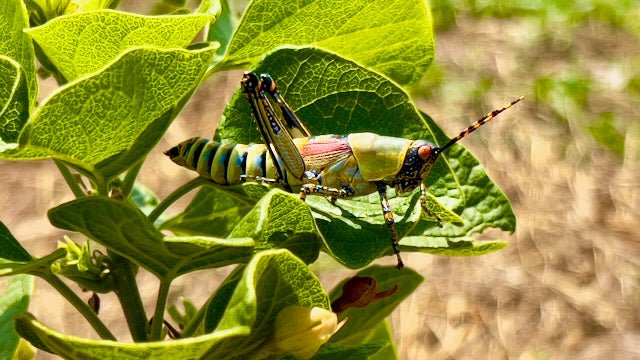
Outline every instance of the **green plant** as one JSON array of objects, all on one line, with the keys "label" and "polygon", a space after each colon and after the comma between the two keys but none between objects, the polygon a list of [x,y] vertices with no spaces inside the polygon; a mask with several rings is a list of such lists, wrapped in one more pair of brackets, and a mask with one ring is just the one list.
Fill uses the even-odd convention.
[{"label": "green plant", "polygon": [[[3,298],[6,319],[14,318],[17,333],[40,349],[73,359],[114,357],[123,358],[255,358],[310,357],[324,341],[315,358],[390,358],[396,354],[386,317],[423,279],[411,269],[371,266],[357,274],[376,280],[381,289],[398,288],[381,299],[339,313],[350,320],[338,331],[337,321],[328,321],[319,344],[316,332],[309,332],[309,341],[279,343],[277,334],[289,334],[303,310],[298,307],[331,310],[330,303],[343,293],[339,286],[328,294],[308,266],[324,251],[348,268],[359,269],[390,252],[388,236],[375,195],[333,204],[326,199],[312,196],[305,205],[295,195],[251,183],[236,187],[219,187],[196,178],[160,201],[136,179],[146,157],[198,87],[212,73],[245,66],[274,75],[290,103],[315,134],[375,131],[383,135],[427,139],[442,144],[448,139],[428,115],[419,112],[401,86],[410,87],[422,77],[434,57],[430,12],[423,0],[342,2],[329,0],[311,2],[254,0],[238,22],[223,2],[203,0],[196,12],[149,17],[108,10],[83,11],[116,6],[112,1],[57,2],[6,0],[0,8],[0,63],[1,79],[0,158],[10,160],[53,159],[77,199],[51,209],[47,215],[54,226],[84,235],[88,239],[80,246],[69,238],[57,251],[38,259],[29,254],[3,224],[0,230],[0,275],[15,278]],[[470,153],[457,144],[435,165],[429,180],[432,199],[460,215],[465,225],[439,227],[421,218],[418,193],[392,199],[404,250],[449,255],[479,255],[505,247],[503,241],[475,241],[469,236],[491,227],[513,232],[516,223],[509,202]],[[37,275],[49,283],[86,317],[102,340],[88,340],[57,333],[23,312],[32,287],[29,278],[19,274]],[[183,328],[181,333],[163,326],[171,281],[186,273],[234,264],[236,268],[199,310],[187,301],[185,314],[170,307],[171,320]],[[91,308],[60,280],[61,275],[77,282],[81,288],[98,293],[116,292],[135,344],[119,343]],[[228,106],[215,138],[247,143],[261,141],[246,104],[238,92]],[[135,278],[138,267],[147,270],[161,280],[154,315],[145,314]],[[37,105],[36,56],[41,66],[40,73],[53,75],[61,86],[49,98]],[[174,218],[160,216],[179,198],[197,188],[201,188],[191,203]],[[18,342],[17,334],[3,338],[2,348],[12,353]],[[314,309],[314,316],[331,319],[334,313]],[[205,43],[190,43],[206,27]],[[104,247],[105,251],[91,251],[93,241]],[[161,341],[167,332],[180,340]],[[80,184],[85,182],[91,184],[88,193]],[[160,230],[172,232],[176,236],[165,236]]]}]

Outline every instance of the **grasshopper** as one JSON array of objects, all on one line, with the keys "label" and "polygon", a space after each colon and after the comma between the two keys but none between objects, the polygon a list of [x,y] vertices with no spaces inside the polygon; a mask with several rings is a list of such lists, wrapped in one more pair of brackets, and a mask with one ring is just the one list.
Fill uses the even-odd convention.
[{"label": "grasshopper", "polygon": [[[273,184],[284,188],[291,193],[293,189],[299,189],[300,198],[304,201],[308,195],[321,195],[336,199],[378,193],[385,223],[390,231],[392,248],[397,260],[397,267],[402,269],[403,265],[398,246],[398,237],[393,214],[387,198],[387,187],[393,187],[400,194],[420,188],[422,207],[441,224],[441,219],[426,206],[426,186],[424,182],[439,155],[454,144],[522,99],[518,98],[502,108],[492,111],[472,124],[441,147],[425,140],[413,140],[379,135],[372,133],[357,133],[345,135],[327,135],[313,136],[280,94],[275,81],[267,73],[259,76],[251,72],[245,72],[241,81],[242,90],[250,106],[265,144],[222,144],[209,139],[195,137],[182,142],[164,153],[175,163],[192,170],[219,185],[234,185],[248,180]],[[275,111],[274,103],[280,109],[280,115]]]}]

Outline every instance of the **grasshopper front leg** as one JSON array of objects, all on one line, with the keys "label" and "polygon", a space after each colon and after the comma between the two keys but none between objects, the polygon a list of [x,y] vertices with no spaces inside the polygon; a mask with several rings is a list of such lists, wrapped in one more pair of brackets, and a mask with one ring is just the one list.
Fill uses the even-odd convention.
[{"label": "grasshopper front leg", "polygon": [[437,222],[438,227],[442,228],[443,227],[442,223],[442,219],[435,213],[431,210],[427,204],[427,191],[426,187],[424,183],[421,183],[420,186],[421,195],[420,200],[422,208],[431,216],[435,218]]},{"label": "grasshopper front leg", "polygon": [[393,214],[387,198],[386,193],[387,185],[383,182],[376,182],[377,190],[380,196],[380,200],[385,221],[385,225],[386,224],[390,231],[393,251],[397,258],[397,263],[396,267],[401,270],[404,266],[404,265],[400,255],[398,244],[397,231]]}]

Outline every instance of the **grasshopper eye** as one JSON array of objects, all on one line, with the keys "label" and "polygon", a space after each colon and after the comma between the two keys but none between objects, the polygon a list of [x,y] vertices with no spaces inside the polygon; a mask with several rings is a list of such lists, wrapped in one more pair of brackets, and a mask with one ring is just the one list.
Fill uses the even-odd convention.
[{"label": "grasshopper eye", "polygon": [[430,158],[433,149],[431,146],[427,145],[422,145],[424,146],[420,146],[418,150],[418,155],[419,155],[421,159],[426,160]]}]

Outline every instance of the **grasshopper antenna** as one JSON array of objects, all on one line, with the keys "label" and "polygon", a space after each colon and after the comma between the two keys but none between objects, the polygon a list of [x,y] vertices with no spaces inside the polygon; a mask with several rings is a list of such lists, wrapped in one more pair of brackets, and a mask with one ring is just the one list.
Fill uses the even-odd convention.
[{"label": "grasshopper antenna", "polygon": [[480,127],[494,118],[499,114],[504,111],[508,109],[520,101],[524,99],[524,96],[520,96],[509,104],[499,109],[494,110],[481,118],[472,124],[453,138],[443,146],[439,148],[433,149],[436,155],[441,153],[448,148]]}]

